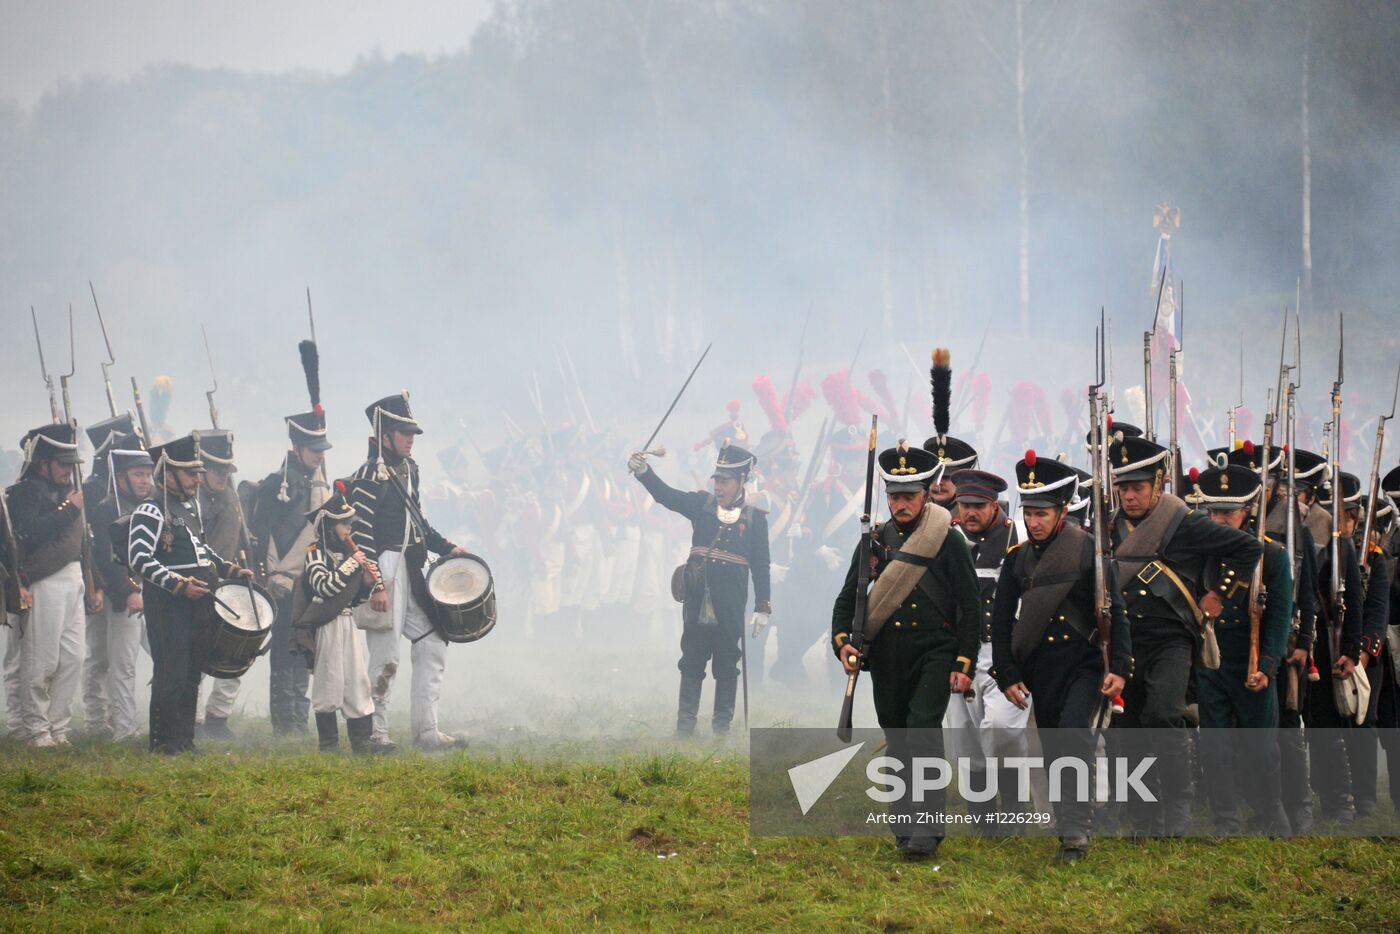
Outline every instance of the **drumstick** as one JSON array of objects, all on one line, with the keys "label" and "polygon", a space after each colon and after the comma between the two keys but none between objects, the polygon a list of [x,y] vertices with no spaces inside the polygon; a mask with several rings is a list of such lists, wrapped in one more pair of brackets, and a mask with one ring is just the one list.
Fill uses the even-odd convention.
[{"label": "drumstick", "polygon": [[253,611],[255,626],[257,629],[261,629],[261,625],[258,611],[257,598],[252,586],[251,578],[245,578],[245,584],[247,589],[250,602]]},{"label": "drumstick", "polygon": [[241,618],[241,614],[240,614],[225,602],[220,599],[212,591],[207,594],[216,604],[224,609],[231,614],[235,618]]}]

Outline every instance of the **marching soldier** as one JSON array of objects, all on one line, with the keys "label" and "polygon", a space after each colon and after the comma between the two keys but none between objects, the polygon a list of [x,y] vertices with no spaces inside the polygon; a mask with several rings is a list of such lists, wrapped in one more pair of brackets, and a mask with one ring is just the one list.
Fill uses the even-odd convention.
[{"label": "marching soldier", "polygon": [[681,675],[676,731],[682,737],[694,734],[707,663],[715,681],[712,729],[716,735],[727,735],[734,714],[750,575],[754,593],[753,631],[761,634],[772,611],[767,513],[746,502],[744,486],[755,460],[752,454],[734,443],[721,446],[712,474],[713,492],[676,490],[657,477],[642,454],[633,454],[627,466],[657,503],[691,521],[692,545],[682,576],[683,627],[679,668]]},{"label": "marching soldier", "polygon": [[[1373,528],[1369,542],[1360,541],[1364,531],[1363,516],[1366,496],[1357,477],[1343,473],[1343,488],[1347,495],[1341,534],[1351,538],[1358,552],[1365,555],[1363,570],[1364,592],[1361,643],[1356,665],[1365,671],[1371,688],[1366,712],[1344,735],[1350,769],[1355,817],[1361,820],[1375,813],[1378,781],[1378,739],[1376,726],[1378,706],[1384,687],[1384,669],[1378,658],[1385,650],[1389,616],[1391,579],[1388,558],[1380,544],[1380,528]],[[1377,507],[1378,513],[1382,504],[1378,496]]]},{"label": "marching soldier", "polygon": [[197,498],[204,471],[197,431],[150,450],[155,463],[155,488],[151,496],[131,513],[127,562],[142,581],[142,596],[153,668],[150,720],[150,751],[169,755],[193,750],[204,640],[207,629],[211,587],[220,578],[252,579],[252,571],[241,568],[209,549],[194,531],[197,526]]},{"label": "marching soldier", "polygon": [[136,434],[131,415],[118,415],[84,429],[94,450],[92,467],[82,486],[86,505],[85,511],[94,552],[93,580],[103,592],[103,607],[86,615],[86,651],[83,663],[82,690],[86,732],[98,738],[111,738],[108,722],[107,683],[109,670],[107,646],[109,612],[114,602],[120,604],[125,599],[108,593],[108,561],[98,560],[98,552],[110,555],[110,546],[104,547],[107,538],[106,525],[98,515],[99,507],[112,493],[113,483],[108,456],[114,442],[119,438]]},{"label": "marching soldier", "polygon": [[1378,527],[1383,529],[1387,542],[1386,552],[1391,576],[1389,624],[1379,660],[1384,672],[1377,709],[1377,723],[1382,747],[1386,752],[1389,794],[1393,805],[1400,811],[1400,682],[1397,678],[1397,659],[1400,655],[1400,609],[1400,534],[1396,533],[1396,501],[1400,494],[1400,466],[1382,477],[1381,488],[1385,498],[1385,507],[1377,509],[1376,520]]},{"label": "marching soldier", "polygon": [[1330,586],[1333,564],[1331,547],[1323,546],[1319,558],[1319,629],[1313,645],[1314,662],[1324,681],[1308,693],[1305,721],[1309,727],[1310,779],[1324,819],[1347,824],[1355,820],[1355,802],[1343,731],[1352,728],[1356,720],[1338,710],[1333,686],[1326,680],[1343,681],[1351,677],[1362,654],[1365,611],[1365,591],[1360,561],[1355,544],[1347,530],[1346,500],[1360,501],[1359,483],[1353,475],[1342,473],[1329,488],[1327,500],[1315,491],[1306,517],[1309,527],[1322,526],[1326,543],[1332,540],[1330,509],[1335,507],[1334,488],[1342,487],[1343,511],[1340,524],[1342,532],[1337,538],[1338,572],[1346,596],[1344,613],[1339,616]]},{"label": "marching soldier", "polygon": [[1282,802],[1294,835],[1309,833],[1313,825],[1313,799],[1308,777],[1308,747],[1302,717],[1309,685],[1308,670],[1318,611],[1318,548],[1305,521],[1308,508],[1303,502],[1301,491],[1312,486],[1312,477],[1326,465],[1324,460],[1295,449],[1294,456],[1295,485],[1301,493],[1291,504],[1287,502],[1287,457],[1283,455],[1270,475],[1267,530],[1273,541],[1282,542],[1287,538],[1288,509],[1294,510],[1294,552],[1291,565],[1293,604],[1293,618],[1283,660],[1274,679],[1279,709],[1279,746]]},{"label": "marching soldier", "polygon": [[956,516],[959,512],[957,474],[963,470],[976,468],[978,464],[978,453],[972,445],[955,437],[936,435],[925,440],[923,449],[935,455],[943,470],[938,479],[930,488],[930,500],[947,509]]},{"label": "marching soldier", "polygon": [[1156,749],[1160,768],[1149,770],[1144,781],[1158,803],[1136,802],[1130,809],[1137,834],[1181,836],[1189,827],[1192,790],[1186,717],[1186,694],[1193,661],[1198,657],[1209,667],[1218,663],[1211,626],[1224,607],[1217,593],[1206,588],[1206,565],[1246,580],[1263,551],[1255,538],[1191,512],[1181,498],[1163,491],[1170,451],[1143,437],[1116,437],[1109,449],[1113,480],[1120,506],[1110,521],[1118,578],[1131,628],[1136,674],[1124,692],[1124,726],[1155,728],[1162,746]]},{"label": "marching soldier", "polygon": [[288,415],[284,420],[291,446],[280,467],[261,481],[253,492],[249,519],[267,589],[277,604],[269,645],[269,713],[275,734],[305,733],[310,710],[308,669],[294,654],[290,643],[293,589],[304,568],[316,532],[306,518],[322,506],[330,496],[324,469],[325,452],[330,449],[323,410]]},{"label": "marching soldier", "polygon": [[[233,434],[225,430],[209,430],[200,432],[200,448],[206,471],[198,493],[201,540],[214,552],[244,564],[248,563],[251,547],[240,500],[232,477],[237,469],[234,459]],[[228,718],[232,712],[240,683],[239,678],[210,678],[211,684],[203,715],[202,734],[209,739],[232,740],[236,737],[228,727]]]},{"label": "marching soldier", "polygon": [[[1249,672],[1251,648],[1251,576],[1240,576],[1233,567],[1206,565],[1206,585],[1218,594],[1223,606],[1214,626],[1220,655],[1217,669],[1197,663],[1195,674],[1201,732],[1201,755],[1208,797],[1218,835],[1236,835],[1240,830],[1236,789],[1242,790],[1251,807],[1250,830],[1278,836],[1290,828],[1282,807],[1278,742],[1274,733],[1279,723],[1277,691],[1270,689],[1284,653],[1293,615],[1291,566],[1285,550],[1270,539],[1265,545],[1261,579],[1264,603],[1258,637],[1258,668]],[[1192,469],[1193,504],[1206,510],[1213,522],[1248,532],[1256,498],[1261,494],[1262,477],[1251,467],[1231,462],[1202,472]],[[1236,753],[1246,760],[1248,772],[1235,773]]]},{"label": "marching soldier", "polygon": [[14,655],[7,659],[7,678],[13,678],[18,690],[12,693],[12,726],[31,747],[68,745],[70,710],[81,677],[84,643],[85,607],[96,612],[98,594],[86,594],[81,567],[82,538],[89,533],[82,519],[85,496],[74,484],[74,469],[80,462],[75,428],[68,424],[50,424],[29,431],[20,442],[26,457],[19,482],[6,491],[10,515],[20,553],[20,584],[28,589],[31,604],[28,612],[19,616],[9,636]]},{"label": "marching soldier", "polygon": [[[1102,647],[1096,616],[1095,546],[1093,537],[1069,517],[1069,507],[1076,499],[1078,471],[1060,462],[1039,460],[1031,450],[1015,467],[1028,540],[1014,546],[1001,567],[993,608],[993,668],[999,690],[1020,710],[1029,711],[1032,695],[1047,760],[1067,757],[1091,763],[1096,745],[1092,726],[1103,706],[1121,693],[1132,671],[1132,646],[1128,621],[1111,563],[1106,569],[1105,581],[1111,612],[1108,673],[1104,671]],[[1069,799],[1055,803],[1060,845],[1056,860],[1070,862],[1087,854],[1093,807],[1089,800],[1077,800],[1076,789],[1068,789]]]},{"label": "marching soldier", "polygon": [[124,553],[114,553],[110,531],[113,524],[151,496],[153,463],[133,427],[129,433],[113,433],[99,445],[111,489],[88,512],[93,534],[93,559],[96,571],[103,579],[104,609],[96,626],[91,616],[88,620],[87,659],[84,666],[85,704],[89,728],[98,727],[115,742],[134,736],[138,723],[136,700],[136,666],[143,636],[143,607],[141,589],[130,577]]},{"label": "marching soldier", "polygon": [[412,665],[410,723],[415,745],[430,750],[460,747],[465,743],[439,730],[437,712],[449,643],[435,628],[426,605],[428,599],[422,571],[429,551],[441,555],[467,555],[465,550],[446,540],[420,513],[418,466],[411,456],[415,438],[423,432],[410,409],[407,391],[378,400],[365,410],[374,431],[369,458],[356,472],[350,484],[355,543],[381,573],[387,589],[373,594],[369,604],[376,613],[390,613],[390,628],[365,633],[375,702],[373,742],[388,743],[389,693],[399,665],[400,639],[410,639]]},{"label": "marching soldier", "polygon": [[[979,583],[981,602],[981,641],[971,695],[950,701],[943,725],[951,731],[957,757],[970,759],[972,789],[987,788],[986,757],[991,756],[1001,763],[1009,757],[1026,755],[1030,709],[1012,704],[999,689],[992,673],[992,609],[1002,567],[1017,538],[1015,525],[1002,509],[998,497],[1007,490],[1007,481],[991,473],[974,469],[961,469],[953,474],[958,515],[952,522],[969,543]],[[1015,793],[1015,771],[1003,769],[996,782],[1004,803],[1000,810],[1008,813],[1020,809]],[[998,810],[995,796],[984,802],[968,802],[971,811],[989,814]]]},{"label": "marching soldier", "polygon": [[[916,757],[942,757],[942,724],[951,695],[965,695],[971,688],[983,626],[978,582],[967,540],[953,532],[951,513],[929,499],[929,490],[942,469],[936,454],[902,443],[881,453],[878,459],[892,520],[873,529],[872,556],[875,582],[869,594],[863,656],[849,643],[856,600],[859,547],[834,606],[832,620],[833,649],[848,674],[860,664],[869,669],[878,722],[889,739],[889,754],[906,764]],[[942,815],[946,802],[946,790],[939,790],[918,806],[906,797],[892,805],[897,848],[907,860],[932,859],[943,839],[937,824],[919,823],[915,809]]]},{"label": "marching soldier", "polygon": [[345,484],[337,480],[337,493],[307,517],[316,534],[316,541],[309,546],[305,571],[294,596],[293,623],[297,645],[310,648],[314,673],[313,700],[320,752],[334,752],[339,746],[337,712],[344,715],[352,750],[356,754],[394,752],[393,743],[372,744],[374,703],[361,637],[351,610],[384,588],[377,568],[358,549],[351,534],[354,510],[345,495]]}]

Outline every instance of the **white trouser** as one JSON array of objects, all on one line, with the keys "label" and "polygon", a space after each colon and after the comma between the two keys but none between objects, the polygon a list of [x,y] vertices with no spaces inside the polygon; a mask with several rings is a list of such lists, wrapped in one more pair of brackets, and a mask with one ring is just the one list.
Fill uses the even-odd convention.
[{"label": "white trouser", "polygon": [[311,700],[314,713],[333,713],[340,709],[347,720],[367,716],[375,713],[375,700],[372,695],[365,653],[360,632],[350,611],[346,610],[335,619],[319,627],[316,634]]},{"label": "white trouser", "polygon": [[990,674],[992,651],[991,643],[983,643],[979,651],[977,667],[973,679],[974,697],[966,700],[956,695],[951,697],[944,718],[944,728],[950,732],[952,743],[951,750],[954,756],[968,759],[974,772],[985,770],[987,756],[994,756],[1003,761],[1008,756],[1027,756],[1027,731],[1031,710],[1018,708],[1005,697]]},{"label": "white trouser", "polygon": [[7,613],[6,644],[3,665],[7,720],[7,728],[10,735],[18,740],[24,737],[21,716],[20,685],[20,631],[26,620],[17,614]]},{"label": "white trouser", "polygon": [[55,740],[64,740],[68,731],[72,705],[80,682],[85,639],[84,586],[79,562],[75,561],[30,587],[33,602],[20,643],[20,690],[21,734],[30,741],[50,736]]},{"label": "white trouser", "polygon": [[144,626],[141,616],[129,616],[124,605],[106,605],[101,613],[86,617],[86,634],[87,656],[83,665],[83,695],[88,729],[104,727],[110,731],[114,740],[126,739],[136,733],[138,721],[136,698],[136,667]]},{"label": "white trouser", "polygon": [[434,632],[428,617],[411,597],[408,573],[400,552],[382,552],[379,556],[379,568],[390,594],[393,628],[387,631],[365,631],[374,706],[373,734],[376,740],[387,740],[389,699],[393,681],[399,667],[400,641],[404,636],[411,640],[410,658],[412,663],[410,720],[413,739],[434,743],[438,734],[437,709],[445,667],[448,643]]},{"label": "white trouser", "polygon": [[231,715],[240,684],[240,678],[210,678],[203,679],[210,684],[200,723],[209,718],[226,719]]}]

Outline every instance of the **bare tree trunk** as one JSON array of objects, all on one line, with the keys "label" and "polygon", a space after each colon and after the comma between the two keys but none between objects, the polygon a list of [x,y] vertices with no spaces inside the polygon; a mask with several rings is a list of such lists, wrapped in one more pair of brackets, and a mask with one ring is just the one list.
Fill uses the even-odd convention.
[{"label": "bare tree trunk", "polygon": [[1025,110],[1026,81],[1025,70],[1024,17],[1024,0],[1016,0],[1016,59],[1015,68],[1016,114],[1019,149],[1019,210],[1020,214],[1019,265],[1019,295],[1021,330],[1023,336],[1029,336],[1030,324],[1030,275],[1029,252],[1030,228],[1028,182],[1029,144],[1027,133]]},{"label": "bare tree trunk", "polygon": [[1312,306],[1311,194],[1311,169],[1309,99],[1310,69],[1309,51],[1310,39],[1310,10],[1305,3],[1305,42],[1302,60],[1301,115],[1302,169],[1302,268],[1299,304],[1309,311]]},{"label": "bare tree trunk", "polygon": [[886,332],[893,331],[894,301],[892,274],[893,209],[895,180],[894,161],[894,123],[891,84],[891,72],[888,27],[883,4],[878,2],[874,7],[881,62],[883,153],[883,167],[885,178],[885,192],[883,208],[882,267],[882,322]]}]

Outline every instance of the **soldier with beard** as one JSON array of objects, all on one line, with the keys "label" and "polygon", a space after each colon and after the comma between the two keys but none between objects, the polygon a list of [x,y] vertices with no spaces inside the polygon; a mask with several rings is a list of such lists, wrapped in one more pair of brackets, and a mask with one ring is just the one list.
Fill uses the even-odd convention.
[{"label": "soldier with beard", "polygon": [[278,605],[269,642],[269,712],[275,734],[306,733],[311,705],[308,697],[309,671],[290,646],[292,597],[307,560],[309,546],[315,541],[315,533],[308,519],[331,496],[324,469],[325,452],[330,449],[323,410],[318,405],[312,411],[290,415],[284,419],[291,447],[280,468],[262,480],[253,493],[249,519],[259,550],[258,558],[268,590]]}]

